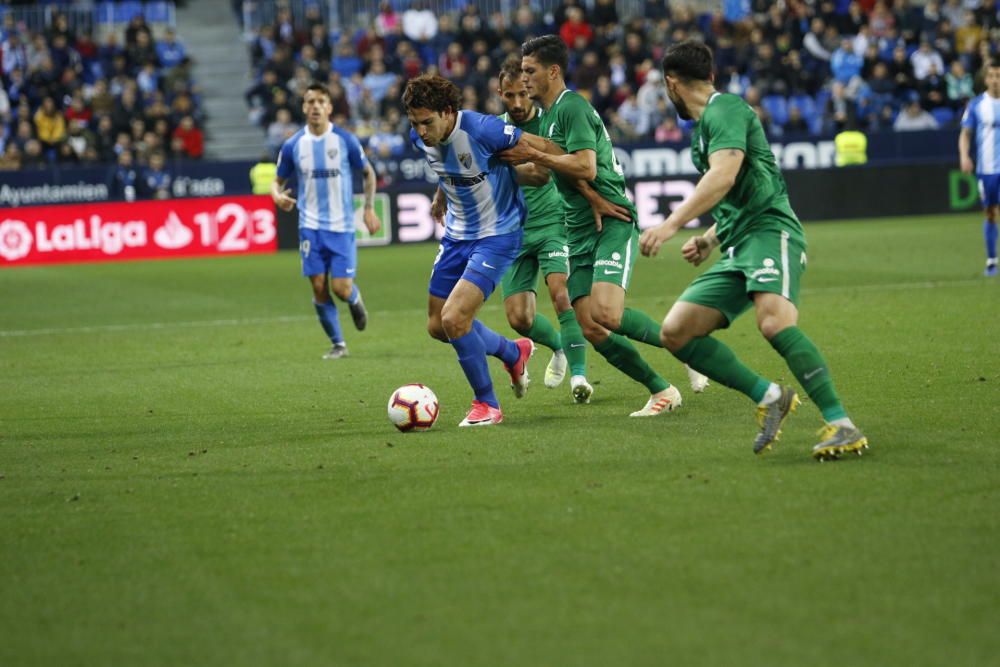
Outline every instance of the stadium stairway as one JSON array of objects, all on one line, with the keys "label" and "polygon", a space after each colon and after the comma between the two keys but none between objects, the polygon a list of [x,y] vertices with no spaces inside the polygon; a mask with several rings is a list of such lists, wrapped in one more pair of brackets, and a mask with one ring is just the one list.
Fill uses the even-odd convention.
[{"label": "stadium stairway", "polygon": [[241,31],[231,11],[230,3],[213,0],[187,3],[176,12],[177,30],[195,64],[194,74],[202,94],[202,106],[208,117],[204,129],[206,136],[205,157],[213,159],[258,159],[265,149],[265,140],[263,131],[249,122],[244,96],[251,68],[248,50],[243,40]]}]

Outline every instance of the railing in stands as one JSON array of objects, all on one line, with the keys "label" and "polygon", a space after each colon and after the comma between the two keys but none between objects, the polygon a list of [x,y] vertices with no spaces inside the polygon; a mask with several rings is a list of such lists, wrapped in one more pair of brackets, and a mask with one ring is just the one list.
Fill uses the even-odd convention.
[{"label": "railing in stands", "polygon": [[127,23],[137,14],[143,14],[150,26],[176,26],[176,7],[173,1],[153,1],[141,2],[137,1],[111,2],[107,1],[78,4],[47,4],[40,6],[0,6],[0,18],[9,15],[13,16],[16,25],[32,32],[41,32],[51,27],[57,14],[65,15],[71,29],[79,32],[89,30],[96,32],[101,29],[111,29]]},{"label": "railing in stands", "polygon": [[[273,23],[279,6],[289,7],[296,25],[303,25],[307,7],[316,7],[331,31],[350,30],[369,27],[378,12],[379,1],[375,0],[243,0],[243,29],[248,38],[261,26]],[[425,0],[423,4],[439,16],[447,13],[458,14],[466,5],[474,4],[478,7],[480,15],[485,18],[495,13],[499,13],[511,20],[514,11],[521,3],[517,0]],[[619,16],[641,16],[643,0],[615,0]],[[531,0],[530,5],[540,17],[548,16],[561,4],[562,0]],[[410,0],[391,0],[393,6],[397,12],[403,12],[413,4]]]}]

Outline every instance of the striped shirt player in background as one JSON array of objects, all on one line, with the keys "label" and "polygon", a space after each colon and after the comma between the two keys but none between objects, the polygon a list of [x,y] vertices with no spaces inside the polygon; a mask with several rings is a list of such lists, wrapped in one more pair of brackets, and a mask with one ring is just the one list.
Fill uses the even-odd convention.
[{"label": "striped shirt player in background", "polygon": [[[962,117],[959,141],[959,151],[961,168],[964,173],[970,174],[975,170],[979,185],[980,196],[985,213],[984,234],[987,255],[985,276],[996,276],[998,272],[997,247],[998,230],[997,225],[997,214],[1000,207],[1000,57],[994,55],[987,68],[985,92],[970,101]],[[975,133],[976,150],[975,157],[970,156],[971,140]]]},{"label": "striped shirt player in background", "polygon": [[423,154],[439,179],[439,188],[448,203],[444,217],[445,232],[435,260],[429,284],[428,331],[433,338],[451,343],[475,395],[471,410],[459,426],[486,426],[502,422],[502,412],[491,381],[486,355],[500,358],[511,377],[511,385],[517,398],[524,396],[528,383],[527,363],[535,348],[528,337],[512,341],[487,328],[476,316],[520,251],[526,206],[518,184],[543,185],[549,176],[531,165],[512,168],[495,157],[497,153],[519,143],[522,131],[494,116],[459,109],[461,96],[458,86],[437,75],[425,75],[409,80],[402,99],[412,128],[409,136],[414,147]]},{"label": "striped shirt player in background", "polygon": [[[323,359],[335,359],[347,356],[348,352],[341,330],[336,306],[330,296],[330,290],[341,300],[347,302],[356,328],[360,331],[367,325],[367,312],[354,279],[357,271],[352,174],[353,170],[363,170],[364,196],[363,221],[370,234],[377,233],[381,224],[373,209],[377,174],[368,162],[356,137],[329,121],[332,110],[331,94],[324,85],[315,82],[306,89],[303,104],[307,125],[286,141],[279,152],[276,178],[270,188],[275,205],[286,211],[299,206],[299,235],[302,272],[310,281],[313,291],[313,303],[322,328],[333,344],[330,351],[323,355]],[[297,198],[292,198],[285,184],[293,174],[298,178]]]}]

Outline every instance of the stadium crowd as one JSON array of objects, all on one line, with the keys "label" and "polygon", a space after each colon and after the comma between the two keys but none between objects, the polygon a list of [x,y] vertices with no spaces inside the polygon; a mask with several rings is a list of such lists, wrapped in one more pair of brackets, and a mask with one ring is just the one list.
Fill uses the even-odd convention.
[{"label": "stadium crowd", "polygon": [[368,25],[330,37],[317,3],[306,3],[302,17],[280,6],[274,24],[261,26],[251,46],[255,83],[245,94],[252,119],[264,128],[272,152],[301,122],[300,93],[313,79],[327,82],[334,96],[335,121],[357,133],[375,156],[390,157],[404,152],[407,126],[399,97],[406,78],[434,70],[460,84],[466,108],[492,113],[503,112],[496,91],[498,64],[530,36],[557,32],[571,49],[568,83],[592,101],[616,142],[684,141],[686,129],[671,107],[657,64],[667,45],[692,36],[704,39],[715,50],[718,88],[741,95],[757,111],[771,137],[833,133],[852,125],[868,131],[928,129],[954,125],[965,103],[982,87],[983,65],[1000,37],[1000,11],[995,0],[928,0],[920,5],[909,0],[725,0],[716,12],[699,14],[683,3],[646,0],[640,16],[619,16],[614,0],[566,0],[548,15],[536,13],[530,0],[519,0],[512,15],[482,15],[475,2],[451,13],[436,13],[418,0],[402,12],[384,0]]},{"label": "stadium crowd", "polygon": [[157,36],[141,12],[134,15],[123,30],[109,30],[99,39],[91,30],[73,31],[66,16],[55,12],[47,31],[35,33],[16,23],[11,13],[6,13],[0,28],[0,169],[11,170],[57,164],[118,164],[111,174],[115,193],[123,198],[169,196],[170,176],[165,166],[171,159],[199,159],[204,152],[203,117],[192,72],[193,65],[175,31],[167,25]]}]

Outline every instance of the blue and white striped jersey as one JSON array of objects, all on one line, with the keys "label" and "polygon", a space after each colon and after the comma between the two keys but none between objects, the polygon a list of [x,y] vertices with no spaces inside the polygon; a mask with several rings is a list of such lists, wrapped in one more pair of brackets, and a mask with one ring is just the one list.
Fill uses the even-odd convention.
[{"label": "blue and white striped jersey", "polygon": [[286,180],[294,173],[298,180],[297,201],[300,228],[316,229],[335,232],[353,232],[355,228],[354,222],[352,169],[364,169],[366,158],[357,138],[348,132],[331,124],[327,132],[320,136],[315,136],[304,128],[285,141],[279,153],[277,165],[277,176]]},{"label": "blue and white striped jersey", "polygon": [[1000,100],[983,93],[970,101],[962,117],[961,124],[962,128],[969,128],[974,130],[976,151],[974,157],[977,174],[982,175],[1000,174]]},{"label": "blue and white striped jersey", "polygon": [[415,131],[411,129],[410,138],[415,148],[424,154],[431,168],[439,177],[439,185],[446,195],[448,204],[445,222],[445,236],[455,240],[474,240],[513,232],[523,225],[526,209],[523,195],[516,181],[514,168],[498,158],[495,154],[516,145],[523,131],[493,116],[470,111],[458,111],[454,131],[439,146],[430,147],[424,144]]}]

